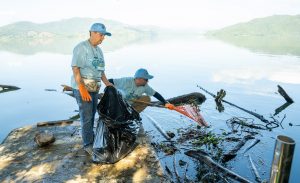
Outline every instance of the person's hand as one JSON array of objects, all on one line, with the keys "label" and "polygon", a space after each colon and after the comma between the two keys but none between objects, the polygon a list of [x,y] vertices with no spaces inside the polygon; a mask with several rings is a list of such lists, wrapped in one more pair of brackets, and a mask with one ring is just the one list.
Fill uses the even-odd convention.
[{"label": "person's hand", "polygon": [[166,102],[165,107],[171,110],[174,110],[175,108],[175,106],[173,104],[167,103]]},{"label": "person's hand", "polygon": [[114,87],[115,86],[111,83],[109,82],[105,84],[107,86],[105,87],[112,86]]},{"label": "person's hand", "polygon": [[89,93],[85,87],[84,84],[80,84],[79,87],[79,91],[81,95],[83,101],[87,101],[87,102],[92,100],[92,99]]}]

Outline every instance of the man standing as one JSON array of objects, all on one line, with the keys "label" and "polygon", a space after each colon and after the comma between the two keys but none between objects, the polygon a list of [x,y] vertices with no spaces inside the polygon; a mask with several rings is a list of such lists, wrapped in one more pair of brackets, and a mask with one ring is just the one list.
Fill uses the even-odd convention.
[{"label": "man standing", "polygon": [[150,96],[153,96],[164,104],[166,108],[172,109],[176,108],[172,104],[168,103],[167,102],[162,96],[148,85],[148,81],[153,78],[153,76],[149,74],[147,70],[142,68],[137,70],[134,76],[135,77],[125,77],[117,79],[109,79],[110,82],[114,85],[116,89],[118,89],[124,98],[126,100],[131,104],[133,108],[134,108],[139,112],[143,111],[147,106],[148,105],[146,104],[150,102]]},{"label": "man standing", "polygon": [[80,43],[74,48],[73,52],[72,65],[73,75],[71,78],[71,85],[73,89],[73,93],[79,106],[79,110],[80,118],[82,129],[82,136],[84,149],[91,154],[92,146],[94,138],[94,134],[93,130],[94,124],[94,120],[98,99],[98,94],[101,84],[101,79],[105,85],[108,86],[113,85],[108,81],[104,72],[105,70],[105,64],[102,49],[97,45],[101,44],[105,37],[106,36],[111,36],[111,33],[107,32],[106,28],[103,24],[99,23],[94,23],[90,29],[90,38],[87,40]]}]

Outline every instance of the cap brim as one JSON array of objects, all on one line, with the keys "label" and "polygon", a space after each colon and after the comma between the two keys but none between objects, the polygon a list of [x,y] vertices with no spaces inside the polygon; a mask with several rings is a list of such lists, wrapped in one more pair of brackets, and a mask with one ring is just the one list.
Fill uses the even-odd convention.
[{"label": "cap brim", "polygon": [[155,77],[151,75],[148,75],[147,79],[151,79]]},{"label": "cap brim", "polygon": [[106,32],[105,35],[107,36],[111,36],[112,34],[108,32]]}]

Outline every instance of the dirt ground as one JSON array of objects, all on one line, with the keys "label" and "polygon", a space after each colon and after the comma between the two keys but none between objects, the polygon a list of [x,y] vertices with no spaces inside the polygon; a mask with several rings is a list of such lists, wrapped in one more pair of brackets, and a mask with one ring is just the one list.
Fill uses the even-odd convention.
[{"label": "dirt ground", "polygon": [[[80,126],[79,122],[75,121],[74,123],[69,125],[51,126],[45,127],[29,126],[16,129],[11,132],[0,146],[0,178],[1,182],[88,182],[167,182],[163,174],[163,172],[154,150],[151,146],[148,138],[144,133],[140,133],[138,140],[139,144],[134,151],[130,153],[127,157],[114,164],[98,165],[92,163],[91,158],[82,148],[82,142],[79,128]],[[34,137],[37,132],[42,132],[49,131],[53,133],[56,139],[54,143],[45,148],[38,147],[34,141]]]}]

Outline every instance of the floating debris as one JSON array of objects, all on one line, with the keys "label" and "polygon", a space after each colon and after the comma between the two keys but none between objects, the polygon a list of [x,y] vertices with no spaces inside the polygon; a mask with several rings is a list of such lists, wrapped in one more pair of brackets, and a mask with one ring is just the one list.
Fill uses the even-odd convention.
[{"label": "floating debris", "polygon": [[57,92],[57,90],[55,89],[45,89],[45,91],[52,91]]},{"label": "floating debris", "polygon": [[[232,103],[222,99],[221,101],[237,108],[254,116],[260,120],[270,126],[268,127],[271,128],[273,127],[269,124],[273,124],[271,123],[266,119],[265,119],[263,115],[258,114],[254,112],[243,108],[236,105]],[[198,89],[199,88],[213,97],[216,98],[216,95],[215,95],[207,90],[203,88],[202,87],[197,85]],[[278,127],[277,125],[276,127]]]},{"label": "floating debris", "polygon": [[289,123],[289,126],[300,126],[300,125],[295,125],[291,123]]},{"label": "floating debris", "polygon": [[225,122],[232,128],[234,128],[235,123],[236,124],[238,125],[237,128],[241,126],[242,127],[247,127],[253,129],[266,130],[265,126],[260,124],[254,124],[254,120],[251,118],[235,117],[233,117],[229,119]]},{"label": "floating debris", "polygon": [[272,115],[275,116],[277,115],[284,110],[290,105],[292,104],[288,102],[285,103],[276,109],[275,108],[275,113]]},{"label": "floating debris", "polygon": [[21,88],[15,86],[9,85],[0,85],[0,93],[1,93],[17,90]]},{"label": "floating debris", "polygon": [[161,152],[161,151],[165,153],[165,155],[173,155],[177,150],[177,149],[171,142],[167,142],[153,143],[152,141],[151,145],[155,148],[156,151]]},{"label": "floating debris", "polygon": [[166,133],[170,138],[174,138],[175,137],[175,133],[171,132],[172,131],[167,131]]},{"label": "floating debris", "polygon": [[250,149],[256,145],[256,144],[260,142],[260,139],[256,139],[244,150],[243,154],[244,154]]},{"label": "floating debris", "polygon": [[194,158],[204,163],[208,166],[212,168],[215,171],[220,172],[226,176],[230,177],[231,178],[240,182],[246,183],[250,183],[250,181],[239,175],[224,167],[217,163],[208,156],[208,154],[202,151],[189,151],[185,152],[186,155]]},{"label": "floating debris", "polygon": [[257,169],[254,164],[250,155],[248,155],[249,161],[252,168],[252,170],[255,176],[255,180],[258,182],[262,182],[262,181]]},{"label": "floating debris", "polygon": [[182,166],[186,165],[188,163],[182,160],[179,160],[179,165]]},{"label": "floating debris", "polygon": [[255,138],[250,135],[246,135],[234,148],[227,153],[222,155],[224,156],[221,159],[222,162],[227,162],[232,159],[236,157],[237,156],[237,152],[242,148],[249,139],[251,139]]},{"label": "floating debris", "polygon": [[293,103],[294,101],[292,99],[280,85],[277,85],[279,94],[284,97],[285,100],[289,103]]}]

